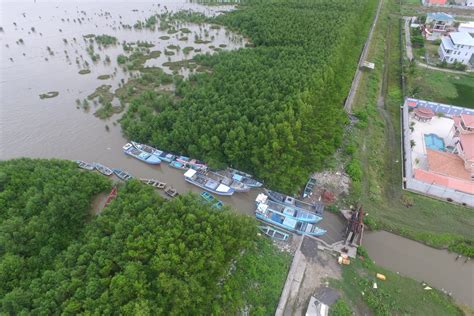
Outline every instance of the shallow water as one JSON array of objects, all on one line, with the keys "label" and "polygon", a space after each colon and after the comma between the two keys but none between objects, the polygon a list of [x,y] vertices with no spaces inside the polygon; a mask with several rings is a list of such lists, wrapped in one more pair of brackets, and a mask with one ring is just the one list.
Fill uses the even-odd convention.
[{"label": "shallow water", "polygon": [[457,301],[474,307],[474,264],[473,260],[466,262],[464,257],[460,258],[456,260],[457,255],[444,250],[440,250],[429,247],[422,244],[385,231],[369,232],[364,234],[363,245],[367,250],[370,256],[377,264],[406,276],[410,277],[421,282],[426,282],[430,286],[443,290],[452,295]]},{"label": "shallow water", "polygon": [[[78,1],[45,2],[39,0],[31,1],[0,2],[1,26],[4,30],[0,35],[1,50],[0,61],[0,159],[27,157],[78,159],[90,162],[100,162],[110,167],[122,168],[137,177],[155,178],[168,183],[182,193],[188,191],[200,193],[202,190],[184,181],[182,172],[171,168],[165,163],[159,166],[147,165],[123,154],[121,148],[127,141],[122,135],[117,119],[118,115],[104,121],[93,116],[94,108],[87,112],[76,109],[76,99],[84,99],[101,84],[111,84],[114,91],[122,79],[127,79],[131,74],[122,71],[116,62],[116,56],[123,52],[120,45],[97,50],[103,59],[94,65],[85,50],[86,44],[81,36],[88,34],[106,34],[115,36],[120,41],[152,41],[156,46],[150,50],[163,50],[169,45],[190,46],[211,52],[210,45],[227,44],[226,50],[243,47],[244,42],[241,36],[231,33],[227,36],[224,29],[214,30],[206,26],[209,32],[209,39],[214,36],[213,43],[194,45],[194,33],[201,33],[198,25],[184,24],[180,26],[192,29],[187,42],[178,41],[177,34],[171,35],[159,31],[119,29],[120,22],[132,25],[138,20],[142,20],[157,12],[163,12],[165,5],[168,10],[191,9],[213,14],[228,7],[206,7],[181,1],[160,1],[160,6],[154,1],[129,2],[105,1],[90,2]],[[393,265],[393,269],[417,278],[418,268],[424,280],[436,286],[447,289],[464,302],[472,292],[472,270],[463,272],[461,279],[444,276],[439,283],[435,281],[443,269],[424,264],[424,262],[436,262],[438,251],[421,245],[411,248],[426,254],[418,264],[416,255],[401,257],[395,255],[404,248],[404,240],[386,240],[392,246],[385,246],[383,238],[371,237],[376,235],[366,234],[365,242],[371,256],[381,264]],[[260,190],[253,190],[247,193],[237,193],[230,197],[218,197],[225,203],[231,205],[243,214],[253,215],[255,198]],[[321,226],[329,231],[324,238],[331,244],[339,239],[343,223],[337,216],[327,212]],[[91,66],[91,74],[79,75],[80,68],[75,61],[77,57],[82,64],[87,60]],[[59,97],[41,100],[38,95],[50,91],[59,91]],[[162,54],[158,59],[148,61],[146,65],[159,66],[169,58]],[[193,52],[186,56],[181,52],[169,59],[175,61],[193,57]],[[98,80],[97,75],[114,74],[110,80]],[[449,271],[460,264],[446,260]],[[112,59],[110,64],[103,63],[106,54]],[[162,35],[170,36],[170,40],[159,40]],[[82,24],[77,23],[77,18],[85,18]],[[47,50],[48,45],[54,53],[52,57]],[[16,43],[22,37],[24,44]],[[393,248],[389,253],[383,249]],[[70,59],[66,58],[65,49]],[[107,133],[106,124],[110,129]],[[35,32],[30,31],[35,26]]]}]

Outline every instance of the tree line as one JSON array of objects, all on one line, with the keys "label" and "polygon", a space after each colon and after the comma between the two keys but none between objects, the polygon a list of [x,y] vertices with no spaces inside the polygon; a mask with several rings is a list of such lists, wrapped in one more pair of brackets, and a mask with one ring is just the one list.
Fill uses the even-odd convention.
[{"label": "tree line", "polygon": [[196,62],[211,69],[210,73],[193,74],[188,79],[177,81],[174,102],[159,102],[155,92],[146,93],[135,100],[121,122],[124,132],[129,138],[150,143],[160,148],[190,155],[207,161],[214,167],[230,165],[254,174],[272,187],[292,193],[303,185],[310,173],[324,166],[324,162],[340,145],[344,127],[347,120],[342,107],[353,77],[359,55],[375,10],[375,1],[317,0],[274,0],[270,1],[247,1],[236,10],[219,16],[210,20],[244,34],[255,47],[233,51],[201,55],[194,58]]},{"label": "tree line", "polygon": [[228,209],[216,210],[195,195],[184,195],[168,202],[151,189],[135,179],[119,186],[117,197],[97,216],[89,218],[91,198],[99,192],[110,189],[110,183],[106,178],[90,172],[81,171],[73,162],[23,159],[0,163],[0,314],[95,314],[186,315],[235,314],[245,308],[254,315],[269,315],[274,313],[290,262],[289,256],[281,253],[268,240],[258,237],[255,219],[232,212]]}]

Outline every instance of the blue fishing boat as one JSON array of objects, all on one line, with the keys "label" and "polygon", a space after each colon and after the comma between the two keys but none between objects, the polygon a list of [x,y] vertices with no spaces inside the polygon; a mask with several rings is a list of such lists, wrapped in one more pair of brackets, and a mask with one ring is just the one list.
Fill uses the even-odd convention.
[{"label": "blue fishing boat", "polygon": [[170,165],[170,167],[181,170],[185,170],[189,169],[186,164],[183,163],[176,160],[172,160],[174,161],[171,161],[169,165]]},{"label": "blue fishing boat", "polygon": [[135,147],[130,143],[128,143],[123,146],[123,150],[125,154],[129,155],[137,159],[146,163],[155,165],[161,163],[161,161],[159,158],[152,154],[139,149]]},{"label": "blue fishing boat", "polygon": [[218,173],[231,178],[236,181],[238,181],[251,188],[255,188],[260,187],[264,184],[263,183],[256,180],[249,174],[246,173],[235,169],[229,168],[227,170],[223,170]]},{"label": "blue fishing boat", "polygon": [[184,175],[186,181],[199,187],[205,190],[209,191],[218,195],[226,195],[230,196],[234,193],[234,189],[233,189],[228,186],[210,178],[203,174],[198,172],[193,169],[188,169]]},{"label": "blue fishing boat", "polygon": [[311,223],[316,223],[322,220],[322,217],[310,212],[305,211],[301,209],[298,209],[292,206],[287,205],[270,200],[267,195],[261,193],[256,197],[256,202],[257,206],[260,204],[266,204],[270,210],[293,218],[300,221]]},{"label": "blue fishing boat", "polygon": [[310,178],[306,185],[304,190],[302,194],[302,198],[305,198],[311,196],[313,192],[313,190],[315,186],[317,181],[313,178]]},{"label": "blue fishing boat", "polygon": [[132,145],[136,148],[138,149],[154,155],[154,156],[158,158],[162,161],[170,162],[174,160],[176,156],[172,154],[155,148],[148,145],[142,144],[132,141],[131,140]]},{"label": "blue fishing boat", "polygon": [[207,170],[208,167],[206,163],[199,160],[194,159],[184,156],[177,156],[175,160],[181,163],[187,167],[195,170],[199,170],[203,171]]},{"label": "blue fishing boat", "polygon": [[261,231],[266,235],[273,239],[282,240],[280,241],[285,241],[289,239],[289,235],[270,226],[258,226],[258,229]]},{"label": "blue fishing boat", "polygon": [[273,201],[294,207],[294,208],[322,215],[324,211],[324,204],[318,202],[312,203],[307,203],[296,199],[290,196],[285,195],[277,192],[266,189],[264,189],[266,195]]},{"label": "blue fishing boat", "polygon": [[261,203],[257,206],[255,212],[256,218],[263,221],[282,228],[287,230],[293,232],[303,235],[320,236],[326,233],[326,230],[320,228],[316,226],[312,223],[301,221],[274,211],[269,208],[267,204]]},{"label": "blue fishing boat", "polygon": [[227,177],[219,173],[208,170],[208,171],[203,172],[206,176],[212,179],[228,186],[237,192],[248,192],[250,189],[250,187],[232,178]]},{"label": "blue fishing boat", "polygon": [[223,202],[214,197],[214,196],[206,191],[203,191],[200,196],[208,203],[212,205],[212,207],[219,209],[221,209],[223,206]]},{"label": "blue fishing boat", "polygon": [[117,177],[125,181],[129,180],[133,178],[133,176],[129,174],[130,173],[124,171],[120,169],[114,169],[116,168],[112,169],[114,173],[115,173]]}]

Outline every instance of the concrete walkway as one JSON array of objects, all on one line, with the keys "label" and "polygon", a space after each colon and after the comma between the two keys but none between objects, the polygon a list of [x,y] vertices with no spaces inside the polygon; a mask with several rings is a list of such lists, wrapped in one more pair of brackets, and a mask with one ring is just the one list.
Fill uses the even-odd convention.
[{"label": "concrete walkway", "polygon": [[301,245],[303,241],[304,237],[295,235],[295,238],[299,238],[298,247],[296,251],[282,292],[277,309],[274,316],[283,316],[284,314],[286,304],[289,299],[297,293],[304,275],[305,270],[306,266],[301,249]]},{"label": "concrete walkway", "polygon": [[358,88],[361,75],[361,69],[362,63],[366,60],[371,41],[372,39],[373,31],[377,23],[378,19],[382,6],[384,0],[379,0],[379,2],[376,14],[374,18],[374,21],[370,29],[369,34],[364,46],[361,56],[359,60],[358,67],[354,76],[352,83],[351,88],[344,104],[344,108],[348,113],[352,113],[352,105],[354,100],[356,89]]}]

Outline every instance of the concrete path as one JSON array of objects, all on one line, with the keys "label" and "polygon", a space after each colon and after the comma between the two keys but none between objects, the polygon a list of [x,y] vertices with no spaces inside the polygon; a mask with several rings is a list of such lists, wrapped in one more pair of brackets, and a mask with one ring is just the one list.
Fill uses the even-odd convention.
[{"label": "concrete path", "polygon": [[379,0],[379,2],[376,14],[374,18],[374,21],[370,29],[369,34],[364,46],[361,56],[359,60],[358,66],[352,82],[351,88],[349,92],[348,96],[344,105],[345,112],[352,113],[352,106],[356,90],[358,88],[361,75],[361,69],[362,63],[366,60],[369,47],[372,39],[373,31],[376,25],[382,6],[384,0]]},{"label": "concrete path", "polygon": [[410,22],[411,18],[409,17],[404,17],[405,23],[405,41],[406,53],[409,61],[413,60],[413,53],[411,44],[410,33]]},{"label": "concrete path", "polygon": [[285,307],[287,302],[293,296],[297,293],[304,275],[306,264],[303,255],[301,251],[301,245],[303,241],[304,237],[295,235],[295,238],[299,238],[298,247],[296,251],[282,292],[277,309],[274,316],[283,316],[285,311]]}]

